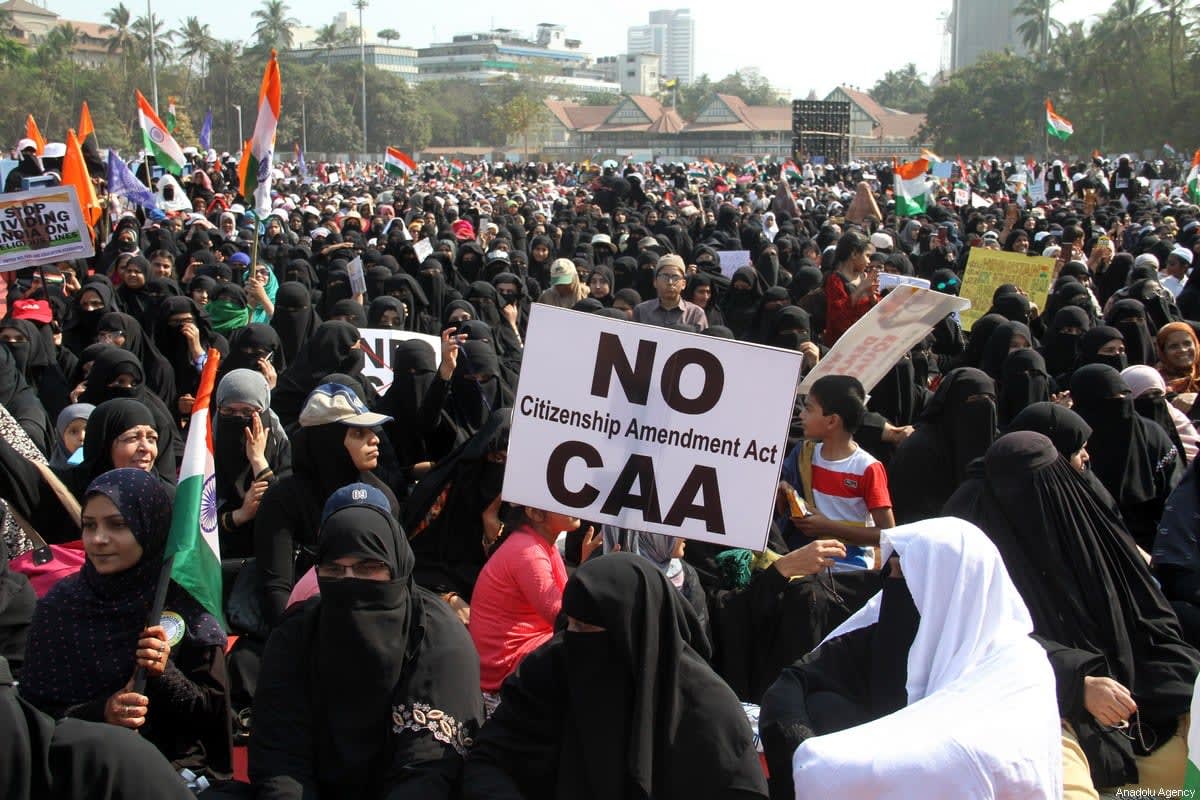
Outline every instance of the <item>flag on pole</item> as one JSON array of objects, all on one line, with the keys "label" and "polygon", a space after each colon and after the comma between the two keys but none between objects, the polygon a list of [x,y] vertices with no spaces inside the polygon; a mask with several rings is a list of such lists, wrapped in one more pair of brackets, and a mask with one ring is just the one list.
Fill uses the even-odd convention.
[{"label": "flag on pole", "polygon": [[451,176],[460,176],[464,170],[464,163],[458,160],[451,160],[449,167]]},{"label": "flag on pole", "polygon": [[87,102],[83,101],[81,107],[77,135],[89,173],[94,177],[103,177],[105,168],[104,158],[100,154],[98,140]]},{"label": "flag on pole", "polygon": [[894,186],[897,216],[913,216],[926,211],[928,204],[928,187],[925,175],[929,166],[928,160],[923,158],[916,161],[899,165],[895,167]]},{"label": "flag on pole", "polygon": [[127,165],[119,156],[115,150],[110,149],[108,155],[106,177],[106,183],[110,194],[121,196],[146,209],[154,209],[157,205],[156,195],[140,182]]},{"label": "flag on pole", "polygon": [[802,173],[792,159],[787,159],[782,166],[781,172],[784,178],[791,181],[793,179],[798,181],[802,179]]},{"label": "flag on pole", "polygon": [[1192,161],[1192,165],[1188,175],[1186,184],[1187,192],[1193,203],[1200,203],[1200,148],[1195,153]]},{"label": "flag on pole", "polygon": [[302,180],[307,180],[307,170],[303,152],[299,142],[295,142],[294,145],[294,156],[297,166],[298,172]]},{"label": "flag on pole", "polygon": [[77,135],[82,147],[87,139],[95,136],[95,131],[88,104],[86,100],[82,102],[78,126],[77,127]]},{"label": "flag on pole", "polygon": [[409,175],[416,171],[416,162],[409,155],[398,149],[388,146],[385,153],[385,160],[384,165],[387,172],[397,175]]},{"label": "flag on pole", "polygon": [[260,87],[257,116],[252,137],[244,148],[239,168],[241,194],[249,205],[251,197],[258,216],[264,216],[271,210],[270,193],[272,163],[278,122],[281,109],[281,79],[276,52],[272,49],[269,61],[265,69]]},{"label": "flag on pole", "polygon": [[1070,137],[1073,133],[1073,127],[1069,120],[1055,113],[1051,101],[1047,98],[1045,103],[1046,115],[1046,129],[1047,133],[1064,141]]},{"label": "flag on pole", "polygon": [[206,113],[199,136],[199,141],[201,148],[206,150],[211,147],[212,122],[213,121],[211,108]]},{"label": "flag on pole", "polygon": [[216,350],[209,349],[187,430],[187,438],[177,486],[170,530],[164,558],[174,556],[170,577],[225,626],[222,605],[222,580],[211,424],[209,409],[220,357]]},{"label": "flag on pole", "polygon": [[37,146],[36,155],[41,156],[45,150],[46,141],[40,131],[32,114],[28,114],[25,125],[25,137],[34,141]]},{"label": "flag on pole", "polygon": [[920,148],[920,157],[932,163],[939,163],[943,161],[941,157],[926,148]]},{"label": "flag on pole", "polygon": [[62,168],[61,179],[63,184],[74,186],[82,210],[89,227],[94,226],[103,213],[78,139],[74,129],[68,129],[66,151]]},{"label": "flag on pole", "polygon": [[168,131],[173,135],[177,124],[175,101],[175,97],[170,97],[169,96],[165,123]]},{"label": "flag on pole", "polygon": [[141,92],[135,90],[138,107],[139,122],[145,149],[153,154],[159,166],[177,176],[182,175],[182,167],[186,160],[181,148]]}]

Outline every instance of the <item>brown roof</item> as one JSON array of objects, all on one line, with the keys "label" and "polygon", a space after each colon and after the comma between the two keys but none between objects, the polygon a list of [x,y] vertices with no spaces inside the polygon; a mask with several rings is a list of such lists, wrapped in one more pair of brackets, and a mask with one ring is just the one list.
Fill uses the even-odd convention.
[{"label": "brown roof", "polygon": [[0,9],[12,13],[22,13],[41,16],[57,17],[59,16],[55,13],[25,0],[6,0],[8,1],[0,4]]},{"label": "brown roof", "polygon": [[[548,99],[543,102],[563,127],[575,132],[644,132],[671,134],[689,131],[791,131],[791,111],[789,106],[748,106],[739,98],[728,95],[719,95],[722,101],[737,118],[738,122],[725,122],[698,124],[684,120],[677,110],[666,106],[652,96],[628,95],[618,105],[584,106],[570,102]],[[625,103],[631,103],[646,116],[646,122],[608,122],[614,113]]]},{"label": "brown roof", "polygon": [[910,113],[883,106],[864,92],[842,85],[835,90],[843,93],[879,125],[878,134],[883,139],[911,139],[917,136],[920,128],[925,123],[926,115]]},{"label": "brown roof", "polygon": [[546,106],[561,124],[566,128],[573,131],[592,130],[604,122],[618,106],[583,106],[576,103],[550,99],[544,101]]},{"label": "brown roof", "polygon": [[757,131],[790,131],[793,125],[790,106],[749,106],[740,97],[723,94],[714,95],[737,118],[737,122],[710,122],[692,121],[686,125],[688,131],[718,132]]}]

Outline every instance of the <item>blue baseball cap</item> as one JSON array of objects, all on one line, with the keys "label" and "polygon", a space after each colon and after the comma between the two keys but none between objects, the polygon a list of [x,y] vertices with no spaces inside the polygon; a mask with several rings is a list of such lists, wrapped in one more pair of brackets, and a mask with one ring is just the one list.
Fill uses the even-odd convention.
[{"label": "blue baseball cap", "polygon": [[369,484],[358,482],[341,487],[332,494],[326,502],[323,509],[321,520],[322,525],[334,513],[348,507],[369,507],[374,508],[386,516],[391,516],[390,504],[382,491]]}]

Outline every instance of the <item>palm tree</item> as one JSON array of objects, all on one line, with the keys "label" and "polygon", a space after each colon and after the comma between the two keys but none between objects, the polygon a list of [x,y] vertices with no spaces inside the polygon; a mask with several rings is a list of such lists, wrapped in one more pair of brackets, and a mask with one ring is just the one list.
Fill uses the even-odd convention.
[{"label": "palm tree", "polygon": [[291,8],[282,0],[263,0],[262,6],[251,13],[252,17],[258,21],[254,34],[262,48],[291,49],[294,41],[292,29],[300,24],[298,20],[287,15]]},{"label": "palm tree", "polygon": [[139,58],[148,61],[150,57],[151,41],[153,41],[154,56],[160,65],[168,62],[171,55],[171,45],[175,37],[175,32],[164,28],[163,19],[153,14],[149,20],[146,16],[138,17],[131,26],[135,49]]},{"label": "palm tree", "polygon": [[339,44],[343,46],[350,46],[358,43],[360,38],[360,29],[356,26],[349,26],[339,35]]},{"label": "palm tree", "polygon": [[401,34],[394,29],[389,28],[380,31],[377,33],[377,37],[386,43],[390,43],[391,41],[401,39]]},{"label": "palm tree", "polygon": [[110,54],[119,53],[121,57],[123,75],[125,73],[127,61],[127,55],[134,43],[131,33],[131,26],[132,16],[130,11],[123,3],[119,4],[106,12],[106,20],[115,30],[113,36],[108,40],[107,49]]},{"label": "palm tree", "polygon": [[329,68],[331,51],[334,47],[341,45],[341,36],[335,25],[331,24],[327,24],[317,29],[313,44],[320,47],[324,48],[326,52],[326,67]]},{"label": "palm tree", "polygon": [[1062,23],[1052,18],[1053,7],[1059,4],[1062,0],[1022,0],[1012,13],[1023,20],[1018,26],[1017,32],[1028,50],[1036,51],[1044,61],[1048,53],[1051,38],[1061,34],[1065,29]]},{"label": "palm tree", "polygon": [[187,75],[184,92],[185,96],[193,72],[195,59],[199,56],[202,60],[207,57],[213,46],[214,42],[209,25],[200,23],[194,15],[186,18],[183,24],[178,31],[180,55],[187,60]]},{"label": "palm tree", "polygon": [[39,44],[36,51],[36,61],[44,67],[59,65],[69,58],[72,50],[78,42],[79,37],[78,32],[69,22],[55,27],[47,33]]},{"label": "palm tree", "polygon": [[1195,16],[1195,9],[1189,9],[1187,0],[1154,0],[1160,10],[1159,14],[1166,22],[1166,32],[1168,39],[1168,66],[1171,89],[1173,98],[1178,96],[1177,83],[1177,63],[1180,45],[1184,43],[1189,33],[1190,21],[1184,18],[1190,15]]}]

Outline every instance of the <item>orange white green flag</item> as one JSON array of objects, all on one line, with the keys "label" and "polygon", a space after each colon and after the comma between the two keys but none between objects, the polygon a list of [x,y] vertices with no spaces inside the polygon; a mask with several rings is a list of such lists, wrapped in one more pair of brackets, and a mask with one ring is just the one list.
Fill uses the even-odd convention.
[{"label": "orange white green flag", "polygon": [[277,127],[281,111],[281,78],[276,52],[272,50],[261,82],[256,121],[252,137],[244,148],[238,170],[241,194],[248,205],[252,202],[257,215],[263,218],[271,209],[271,174]]}]

